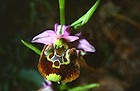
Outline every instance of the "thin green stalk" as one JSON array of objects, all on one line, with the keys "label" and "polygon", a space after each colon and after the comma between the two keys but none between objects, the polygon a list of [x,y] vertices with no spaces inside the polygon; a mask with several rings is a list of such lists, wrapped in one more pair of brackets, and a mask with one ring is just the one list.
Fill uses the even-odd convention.
[{"label": "thin green stalk", "polygon": [[59,4],[60,16],[60,24],[63,25],[65,24],[65,0],[59,0]]}]

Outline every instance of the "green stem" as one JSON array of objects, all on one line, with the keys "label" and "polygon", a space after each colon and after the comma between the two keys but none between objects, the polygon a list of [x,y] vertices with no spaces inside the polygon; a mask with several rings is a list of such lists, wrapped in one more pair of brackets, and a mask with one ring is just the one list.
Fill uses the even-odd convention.
[{"label": "green stem", "polygon": [[63,25],[65,24],[65,0],[59,0],[59,4],[60,16],[60,24]]}]

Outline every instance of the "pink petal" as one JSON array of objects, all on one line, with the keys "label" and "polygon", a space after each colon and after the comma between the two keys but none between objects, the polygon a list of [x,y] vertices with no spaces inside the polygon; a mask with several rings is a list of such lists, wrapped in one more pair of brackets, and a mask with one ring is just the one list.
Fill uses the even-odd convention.
[{"label": "pink petal", "polygon": [[64,36],[62,37],[68,41],[68,42],[72,42],[78,40],[80,38],[77,36]]},{"label": "pink petal", "polygon": [[33,40],[35,40],[39,38],[43,38],[47,37],[56,36],[56,33],[52,30],[47,30],[43,32],[33,38]]},{"label": "pink petal", "polygon": [[31,42],[36,43],[34,42],[39,43],[48,44],[52,43],[56,40],[56,36],[57,36],[54,31],[50,30],[47,30],[42,33],[34,37]]},{"label": "pink petal", "polygon": [[52,37],[48,37],[46,38],[40,38],[36,40],[33,40],[30,42],[35,43],[41,43],[46,45],[51,44],[53,44],[56,40],[56,39]]},{"label": "pink petal", "polygon": [[80,42],[79,43],[77,48],[80,49],[82,49],[86,51],[87,52],[95,52],[95,48],[90,44],[89,43],[86,39],[82,39],[78,41]]}]

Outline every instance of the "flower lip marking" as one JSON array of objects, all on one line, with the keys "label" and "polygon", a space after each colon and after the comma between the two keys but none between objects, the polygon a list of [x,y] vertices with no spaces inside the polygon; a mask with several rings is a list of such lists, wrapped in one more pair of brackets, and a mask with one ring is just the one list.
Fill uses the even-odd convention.
[{"label": "flower lip marking", "polygon": [[60,69],[60,66],[63,65],[68,65],[70,62],[71,61],[67,58],[68,56],[69,55],[65,53],[68,53],[65,51],[68,51],[64,48],[66,47],[58,47],[57,49],[53,46],[55,45],[47,45],[49,46],[45,49],[44,53],[45,55],[48,60],[49,61],[53,63],[52,68],[55,68]]}]

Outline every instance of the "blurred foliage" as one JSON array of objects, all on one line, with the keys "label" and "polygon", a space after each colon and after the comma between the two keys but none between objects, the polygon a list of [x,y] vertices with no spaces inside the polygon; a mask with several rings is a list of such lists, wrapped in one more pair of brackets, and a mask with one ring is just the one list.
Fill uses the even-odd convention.
[{"label": "blurred foliage", "polygon": [[69,91],[84,91],[90,89],[99,87],[99,84],[88,84],[90,85],[76,87],[68,90]]},{"label": "blurred foliage", "polygon": [[[53,87],[56,91],[60,90],[60,91],[66,88],[71,88],[79,86],[83,86],[94,83],[100,83],[100,88],[91,89],[88,91],[139,91],[140,89],[139,85],[140,81],[139,77],[140,75],[140,58],[139,54],[140,48],[140,42],[139,38],[140,34],[140,14],[139,12],[140,8],[140,4],[139,0],[132,0],[134,1],[126,0],[102,0],[101,4],[88,24],[81,28],[82,33],[84,37],[88,40],[95,46],[97,51],[93,54],[89,54],[84,57],[87,64],[83,61],[81,61],[81,73],[80,77],[76,80],[61,87],[62,86],[53,82]],[[38,72],[36,67],[38,63],[39,56],[27,48],[22,44],[20,40],[23,39],[27,40],[29,42],[36,35],[46,29],[52,29],[55,23],[59,22],[59,18],[58,3],[56,0],[2,0],[0,4],[0,12],[1,10],[0,19],[1,20],[0,27],[0,74],[0,91],[33,91],[39,89],[42,81],[42,78]],[[95,2],[95,0],[85,0],[87,1],[79,0],[66,0],[66,24],[70,24],[84,14]],[[35,45],[40,49],[44,46],[42,45]],[[72,31],[75,33],[76,31]]]}]

